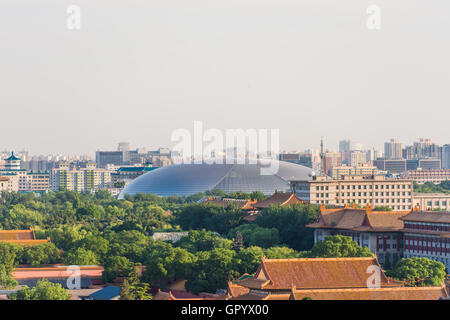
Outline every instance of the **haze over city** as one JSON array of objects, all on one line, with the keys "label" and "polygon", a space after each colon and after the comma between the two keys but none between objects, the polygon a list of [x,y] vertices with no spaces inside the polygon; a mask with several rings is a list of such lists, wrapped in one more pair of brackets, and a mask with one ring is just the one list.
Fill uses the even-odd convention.
[{"label": "haze over city", "polygon": [[[120,140],[148,148],[171,147],[170,135],[177,127],[192,130],[193,120],[202,120],[207,128],[280,128],[280,150],[318,149],[320,137],[324,136],[325,148],[337,149],[339,139],[356,139],[366,147],[382,148],[383,142],[394,137],[408,145],[420,137],[428,137],[440,144],[448,143],[450,66],[447,60],[450,53],[446,30],[450,29],[448,15],[450,4],[445,2],[430,7],[427,1],[377,1],[381,9],[381,30],[369,30],[366,26],[368,1],[348,1],[342,3],[326,0],[303,1],[279,0],[186,1],[178,0],[157,3],[140,1],[44,1],[3,0],[0,15],[0,70],[0,103],[2,107],[2,130],[6,137],[0,145],[1,149],[27,149],[31,154],[64,153],[93,155],[97,149],[112,150]],[[81,30],[70,30],[66,28],[67,8],[71,3],[81,7]],[[431,116],[432,120],[424,121],[424,116]]]}]

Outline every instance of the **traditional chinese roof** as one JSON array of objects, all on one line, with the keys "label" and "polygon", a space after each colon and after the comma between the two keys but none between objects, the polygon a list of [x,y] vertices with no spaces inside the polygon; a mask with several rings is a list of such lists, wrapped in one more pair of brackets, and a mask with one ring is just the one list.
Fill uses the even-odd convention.
[{"label": "traditional chinese roof", "polygon": [[400,218],[406,216],[410,211],[372,211],[370,205],[365,208],[354,208],[348,207],[337,209],[327,209],[321,206],[321,211],[316,222],[308,225],[306,227],[315,228],[338,229],[371,232],[380,232],[399,231],[403,229],[403,222]]},{"label": "traditional chinese roof", "polygon": [[242,210],[253,210],[254,206],[257,202],[257,200],[239,199],[224,198],[220,199],[215,197],[210,197],[203,202],[213,204],[223,207],[234,206]]},{"label": "traditional chinese roof", "polygon": [[15,156],[14,153],[15,152],[12,152],[10,157],[9,157],[4,160],[9,161],[16,161],[21,160],[21,159]]},{"label": "traditional chinese roof", "polygon": [[264,209],[268,208],[273,205],[278,206],[287,206],[299,204],[304,204],[308,202],[306,201],[301,199],[293,193],[289,193],[279,192],[276,191],[273,195],[265,200],[262,201],[255,204],[254,206],[259,209]]},{"label": "traditional chinese roof", "polygon": [[308,290],[297,290],[293,288],[290,298],[292,300],[301,300],[308,297],[314,300],[437,300],[448,297],[448,294],[444,286],[440,287],[407,287],[385,288],[367,288],[345,289],[330,289]]},{"label": "traditional chinese roof", "polygon": [[35,238],[33,229],[28,229],[30,230],[0,230],[0,241],[23,240],[34,240]]},{"label": "traditional chinese roof", "polygon": [[173,291],[166,292],[164,291],[158,290],[158,291],[154,296],[152,300],[223,300],[221,299],[225,297],[213,294],[207,294],[205,293],[200,296],[192,295],[194,294],[185,293],[184,295],[174,294]]},{"label": "traditional chinese roof", "polygon": [[401,220],[406,221],[426,222],[437,223],[450,223],[450,212],[428,211],[413,211],[401,218]]},{"label": "traditional chinese roof", "polygon": [[391,279],[386,276],[379,265],[375,256],[371,257],[345,258],[308,258],[286,259],[267,259],[263,258],[259,267],[254,277],[239,281],[238,285],[252,289],[261,290],[289,290],[293,287],[305,289],[366,288],[369,275],[369,267],[374,266],[380,268],[381,284],[382,287],[393,286],[401,286],[403,283]]},{"label": "traditional chinese roof", "polygon": [[239,296],[248,294],[250,290],[248,287],[246,287],[236,284],[237,283],[228,282],[227,295],[231,297],[237,297]]},{"label": "traditional chinese roof", "polygon": [[29,230],[0,230],[0,241],[4,241],[18,245],[31,246],[49,242],[50,238],[37,240],[36,241],[33,229],[30,228]]}]

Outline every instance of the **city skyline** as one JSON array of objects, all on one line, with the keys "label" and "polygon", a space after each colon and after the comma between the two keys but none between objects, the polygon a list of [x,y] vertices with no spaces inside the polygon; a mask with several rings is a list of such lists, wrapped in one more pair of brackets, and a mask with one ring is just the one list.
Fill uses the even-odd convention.
[{"label": "city skyline", "polygon": [[[194,120],[202,120],[208,128],[280,129],[280,146],[286,150],[305,149],[317,145],[321,136],[325,136],[325,146],[336,146],[340,140],[358,133],[358,141],[366,146],[378,145],[393,137],[406,143],[423,136],[428,136],[441,145],[450,141],[450,134],[446,128],[450,113],[447,89],[450,83],[449,46],[443,31],[450,27],[447,14],[450,4],[433,7],[421,1],[412,6],[406,1],[380,2],[382,24],[380,30],[369,30],[366,25],[368,3],[353,0],[344,4],[326,0],[295,2],[289,0],[273,1],[240,0],[223,3],[200,0],[189,3],[179,0],[166,4],[139,2],[139,4],[78,1],[81,12],[81,30],[69,30],[66,25],[68,1],[41,1],[39,5],[28,0],[5,0],[0,13],[0,28],[2,56],[0,77],[2,114],[2,132],[8,133],[3,148],[26,149],[33,153],[80,153],[113,148],[118,141],[131,141],[135,146],[170,147],[170,133],[179,128],[191,129]],[[425,115],[433,116],[433,121],[422,121]]]}]

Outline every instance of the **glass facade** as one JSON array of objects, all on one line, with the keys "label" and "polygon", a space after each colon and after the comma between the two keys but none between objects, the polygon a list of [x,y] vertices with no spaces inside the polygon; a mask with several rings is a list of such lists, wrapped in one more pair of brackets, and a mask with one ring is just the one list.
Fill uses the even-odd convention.
[{"label": "glass facade", "polygon": [[[272,175],[261,175],[262,164],[180,164],[162,167],[147,173],[139,177],[126,186],[119,196],[119,200],[123,198],[125,194],[134,195],[138,193],[149,193],[161,196],[168,196],[175,195],[184,196],[215,189],[220,189],[227,193],[241,191],[249,193],[255,191],[260,191],[268,195],[273,194],[276,190],[281,191],[287,191],[290,189],[289,180],[296,180],[309,179],[312,173],[312,169],[303,166],[281,161],[271,160],[272,168],[278,167],[277,173]],[[266,162],[263,167],[267,167]]]}]

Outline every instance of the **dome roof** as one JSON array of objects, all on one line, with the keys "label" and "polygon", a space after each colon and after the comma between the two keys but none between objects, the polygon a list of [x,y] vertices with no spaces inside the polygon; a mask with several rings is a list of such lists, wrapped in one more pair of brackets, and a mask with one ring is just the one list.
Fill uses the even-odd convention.
[{"label": "dome roof", "polygon": [[287,191],[290,189],[289,180],[304,180],[309,179],[313,172],[311,168],[287,162],[274,160],[270,160],[273,167],[278,164],[278,172],[273,175],[261,175],[261,169],[269,167],[266,162],[263,166],[259,160],[256,164],[177,164],[159,168],[149,172],[137,178],[125,187],[119,195],[119,199],[123,199],[126,194],[134,195],[140,193],[155,194],[161,196],[168,196],[175,195],[184,196],[215,189],[219,189],[227,193],[242,191],[248,193],[255,191],[259,191],[267,195],[272,194],[276,191]]}]

